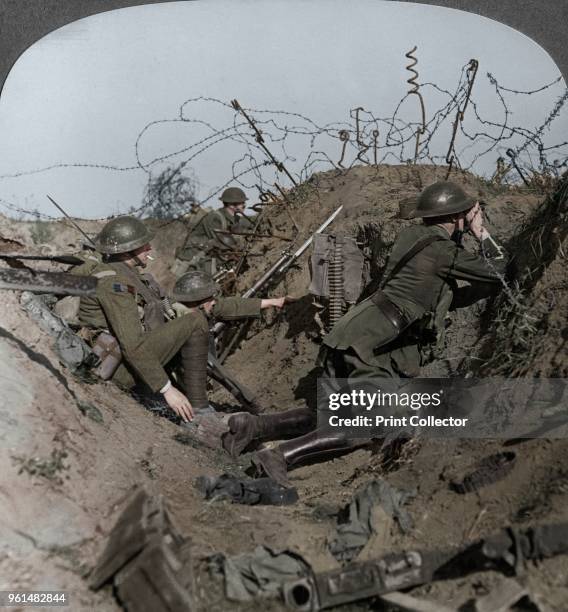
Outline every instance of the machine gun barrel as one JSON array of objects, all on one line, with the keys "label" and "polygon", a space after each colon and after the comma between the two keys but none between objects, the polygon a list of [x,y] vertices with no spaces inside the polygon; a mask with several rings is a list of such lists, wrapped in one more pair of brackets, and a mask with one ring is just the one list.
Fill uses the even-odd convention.
[{"label": "machine gun barrel", "polygon": [[248,290],[241,296],[245,298],[254,296],[258,291],[262,289],[273,276],[279,276],[285,272],[309,247],[313,240],[314,235],[321,233],[332,223],[342,210],[343,206],[342,204],[326,220],[294,253],[290,254],[286,253]]},{"label": "machine gun barrel", "polygon": [[316,574],[284,584],[283,589],[284,600],[289,608],[303,612],[313,612],[369,598],[442,579],[455,579],[475,572],[492,569],[509,574],[517,574],[522,571],[526,560],[536,560],[568,553],[568,523],[556,523],[520,529],[515,527],[505,528],[496,533],[458,549],[425,551],[413,550],[400,553],[392,553],[370,561],[355,563],[339,569]]},{"label": "machine gun barrel", "polygon": [[[293,254],[285,253],[264,274],[253,286],[243,293],[241,297],[246,298],[252,297],[267,285],[270,279],[284,274],[291,265],[308,249],[312,242],[315,234],[322,233],[336,218],[341,212],[343,205],[337,208],[297,250]],[[212,329],[214,335],[218,335],[227,325],[222,322],[218,322]]]}]

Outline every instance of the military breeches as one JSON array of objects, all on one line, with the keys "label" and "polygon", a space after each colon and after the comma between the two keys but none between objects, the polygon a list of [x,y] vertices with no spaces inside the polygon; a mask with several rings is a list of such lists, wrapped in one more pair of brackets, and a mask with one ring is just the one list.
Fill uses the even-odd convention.
[{"label": "military breeches", "polygon": [[[204,317],[199,312],[196,316],[189,314],[168,322],[145,335],[143,343],[148,350],[152,352],[162,365],[168,364],[191,338],[193,334],[208,337],[209,332],[207,323]],[[113,376],[112,381],[124,388],[132,388],[137,381],[123,361]]]},{"label": "military breeches", "polygon": [[345,378],[354,379],[375,379],[396,378],[397,374],[393,370],[390,364],[390,357],[389,353],[382,354],[377,356],[373,363],[368,363],[362,360],[353,349],[342,350],[330,348],[322,344],[317,360],[317,365],[321,367],[323,377],[331,379]]},{"label": "military breeches", "polygon": [[219,262],[215,257],[211,257],[205,254],[205,252],[199,252],[189,259],[176,259],[171,269],[172,272],[177,279],[184,274],[191,271],[201,271],[213,276],[223,268],[219,268]]}]

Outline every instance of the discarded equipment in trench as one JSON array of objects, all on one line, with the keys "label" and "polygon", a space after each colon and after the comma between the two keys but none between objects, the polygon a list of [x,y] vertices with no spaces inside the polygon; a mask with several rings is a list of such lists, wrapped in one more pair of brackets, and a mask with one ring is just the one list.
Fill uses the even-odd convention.
[{"label": "discarded equipment in trench", "polygon": [[173,522],[162,496],[151,496],[143,489],[135,494],[111,531],[107,544],[89,579],[91,588],[97,590],[112,581],[115,595],[124,608],[132,612],[147,610],[154,612],[182,612],[193,609],[191,560],[189,540],[182,535]]},{"label": "discarded equipment in trench", "polygon": [[568,553],[568,523],[557,523],[520,529],[513,527],[506,528],[484,539],[475,542],[461,549],[433,551],[412,550],[399,553],[389,554],[372,561],[351,564],[343,568],[317,574],[285,584],[283,591],[286,604],[292,609],[304,612],[313,612],[365,599],[438,580],[458,578],[482,570],[497,570],[509,575],[522,573],[526,561],[547,558]]},{"label": "discarded equipment in trench", "polygon": [[309,289],[311,294],[328,300],[329,308],[328,325],[330,329],[346,311],[350,305],[355,304],[363,289],[364,255],[358,247],[355,239],[347,237],[321,233],[314,236],[313,245],[313,251],[310,263],[311,283]]},{"label": "discarded equipment in trench", "polygon": [[475,469],[461,478],[453,478],[450,483],[450,488],[454,491],[460,494],[465,494],[474,492],[486,486],[497,482],[509,474],[514,466],[516,458],[516,454],[510,451],[508,452],[497,453],[484,458],[478,463]]}]

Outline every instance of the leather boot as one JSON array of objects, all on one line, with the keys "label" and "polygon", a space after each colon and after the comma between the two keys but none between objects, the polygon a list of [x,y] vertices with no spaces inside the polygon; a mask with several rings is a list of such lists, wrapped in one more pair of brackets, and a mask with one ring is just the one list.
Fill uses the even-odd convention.
[{"label": "leather boot", "polygon": [[183,346],[181,350],[181,356],[183,371],[183,382],[186,396],[195,410],[201,410],[209,407],[207,392],[207,359],[209,343],[209,333],[201,330],[196,330],[190,337]]},{"label": "leather boot", "polygon": [[309,408],[298,408],[271,414],[253,415],[249,413],[239,413],[231,416],[228,420],[229,432],[224,436],[223,447],[234,457],[240,455],[254,440],[259,442],[301,435],[313,428],[314,414]]},{"label": "leather boot", "polygon": [[252,458],[252,462],[259,472],[267,475],[284,486],[290,486],[287,474],[288,469],[295,467],[303,463],[325,460],[371,444],[371,439],[347,439],[338,435],[329,435],[325,436],[316,429],[302,436],[282,443],[273,449],[264,449],[254,454]]}]

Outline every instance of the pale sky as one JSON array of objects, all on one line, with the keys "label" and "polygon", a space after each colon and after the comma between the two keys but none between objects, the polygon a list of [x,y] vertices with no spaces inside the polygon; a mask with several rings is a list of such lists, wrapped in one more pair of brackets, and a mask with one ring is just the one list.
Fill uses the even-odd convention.
[{"label": "pale sky", "polygon": [[[484,117],[500,124],[505,114],[485,73],[491,72],[504,87],[521,90],[537,88],[559,77],[559,70],[545,51],[524,35],[494,21],[450,9],[376,0],[202,0],[127,8],[90,17],[64,27],[46,36],[23,54],[10,72],[0,99],[0,213],[7,202],[58,217],[44,195],[50,194],[74,215],[93,218],[119,213],[140,206],[149,171],[158,172],[167,164],[178,163],[198,151],[194,144],[218,131],[232,127],[234,111],[213,101],[191,102],[184,107],[184,122],[178,118],[183,101],[197,97],[216,98],[228,104],[235,97],[245,108],[279,110],[305,115],[318,125],[353,123],[348,111],[359,106],[379,117],[390,117],[408,88],[405,53],[417,44],[419,83],[431,82],[454,92],[462,66],[474,57],[480,64],[472,95]],[[200,182],[199,198],[210,206],[218,201],[215,192],[233,177],[233,163],[248,152],[242,137],[216,143],[188,163]],[[567,85],[562,81],[541,93],[528,96],[506,94],[511,113],[510,122],[533,130],[542,124]],[[324,151],[337,163],[342,149],[335,133],[321,135],[313,142],[305,135],[288,136],[284,142],[288,169],[299,174],[312,149]],[[568,132],[568,114],[564,109],[544,137],[547,144],[561,143]],[[289,116],[251,112],[258,120],[274,119],[281,126],[306,128],[309,124]],[[434,143],[436,155],[445,155],[455,113],[451,114]],[[419,121],[419,100],[412,95],[401,108],[398,116],[406,121]],[[491,174],[498,156],[517,139],[490,153],[476,167],[477,172]],[[448,100],[424,88],[427,118]],[[86,164],[135,169],[123,170],[67,167],[26,174],[58,164]],[[255,200],[257,178],[249,173],[241,178],[248,196]],[[465,125],[473,131],[482,131],[468,108]],[[274,168],[264,167],[261,175],[270,185],[276,179]],[[284,159],[283,145],[266,140],[278,159]],[[186,152],[147,166],[153,159],[188,148]],[[264,133],[278,136],[283,133],[267,125]],[[147,124],[156,121],[137,143],[137,137]],[[457,150],[470,144],[458,135]],[[321,163],[312,170],[330,170],[330,164]],[[480,148],[463,152],[465,162]],[[288,180],[280,174],[278,181],[286,187]],[[381,127],[379,145],[387,133]],[[404,154],[413,155],[413,143]],[[235,173],[247,168],[240,162]],[[257,162],[266,158],[256,151]]]}]

